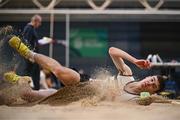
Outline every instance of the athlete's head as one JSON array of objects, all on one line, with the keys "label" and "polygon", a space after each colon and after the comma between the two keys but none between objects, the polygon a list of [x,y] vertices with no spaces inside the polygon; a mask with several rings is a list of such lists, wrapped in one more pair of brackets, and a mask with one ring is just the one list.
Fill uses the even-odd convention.
[{"label": "athlete's head", "polygon": [[165,85],[165,80],[168,78],[165,76],[156,75],[154,76],[149,76],[140,81],[139,81],[138,85],[141,90],[141,91],[145,91],[151,93],[151,94],[159,92],[163,90]]}]

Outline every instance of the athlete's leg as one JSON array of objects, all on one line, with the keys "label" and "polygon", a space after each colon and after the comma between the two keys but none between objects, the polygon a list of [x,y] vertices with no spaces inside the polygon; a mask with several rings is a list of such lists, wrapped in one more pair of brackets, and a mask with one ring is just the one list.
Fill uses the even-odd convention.
[{"label": "athlete's leg", "polygon": [[[23,99],[29,102],[33,102],[39,100],[55,93],[56,92],[58,91],[54,89],[38,90],[40,91],[34,90],[32,90],[29,84],[30,84],[31,81],[32,83],[32,79],[30,77],[26,76],[19,76],[17,75],[13,72],[8,72],[4,74],[4,80],[13,84],[17,84],[15,85],[20,87],[18,87],[19,89],[19,93],[18,93],[22,99]],[[3,100],[4,100],[7,98],[1,94],[1,91],[0,93],[0,103],[4,104]],[[6,95],[5,93],[4,95]]]},{"label": "athlete's leg", "polygon": [[73,70],[63,66],[60,64],[55,60],[51,58],[41,54],[35,54],[34,57],[35,62],[37,63],[44,68],[51,71],[57,78],[63,82],[63,84],[68,85],[76,84],[76,83],[80,82],[80,76],[78,72],[77,74],[77,72]]},{"label": "athlete's leg", "polygon": [[34,102],[40,100],[53,94],[57,92],[57,90],[53,89],[47,89],[45,90],[40,90],[36,91],[38,90],[23,91],[22,95],[21,96],[22,99],[29,102]]},{"label": "athlete's leg", "polygon": [[26,45],[24,45],[18,37],[12,37],[9,41],[9,45],[18,51],[20,55],[21,55],[27,59],[31,61],[33,61],[39,64],[42,68],[50,70],[53,74],[54,73],[57,78],[63,82],[63,84],[68,85],[70,85],[78,83],[80,81],[80,77],[79,73],[78,73],[75,71],[66,67],[64,67],[55,60],[51,58],[41,54],[35,53],[32,51],[30,51]]}]

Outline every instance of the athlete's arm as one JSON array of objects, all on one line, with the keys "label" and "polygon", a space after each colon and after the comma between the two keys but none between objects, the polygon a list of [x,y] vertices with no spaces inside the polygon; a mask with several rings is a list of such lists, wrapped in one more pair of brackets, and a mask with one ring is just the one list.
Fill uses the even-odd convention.
[{"label": "athlete's arm", "polygon": [[128,72],[129,70],[131,71],[129,67],[124,63],[123,59],[127,60],[134,64],[138,67],[142,69],[149,68],[150,66],[150,62],[146,60],[141,59],[137,59],[124,51],[120,49],[113,47],[112,47],[109,49],[109,53],[114,63],[118,70],[120,69],[123,73],[123,71]]}]

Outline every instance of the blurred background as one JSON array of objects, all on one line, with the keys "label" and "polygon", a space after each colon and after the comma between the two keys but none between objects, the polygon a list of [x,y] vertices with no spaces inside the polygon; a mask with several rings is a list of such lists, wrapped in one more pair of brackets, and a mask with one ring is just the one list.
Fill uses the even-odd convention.
[{"label": "blurred background", "polygon": [[[149,54],[158,54],[164,62],[180,61],[180,0],[0,0],[0,26],[11,25],[19,32],[22,32],[24,27],[30,20],[34,14],[39,14],[42,18],[42,25],[37,29],[39,38],[40,39],[45,36],[53,39],[54,43],[39,46],[40,53],[47,55],[57,60],[63,65],[83,71],[88,75],[92,75],[97,68],[101,67],[106,68],[114,74],[118,74],[108,54],[108,48],[112,46],[120,48],[123,50],[136,57],[146,59]],[[180,81],[180,71],[178,67],[168,68],[158,68],[142,71],[133,65],[128,63],[132,69],[137,78],[141,78],[147,75],[156,74],[161,74],[170,75],[172,79],[176,81],[176,85],[178,86]]]}]

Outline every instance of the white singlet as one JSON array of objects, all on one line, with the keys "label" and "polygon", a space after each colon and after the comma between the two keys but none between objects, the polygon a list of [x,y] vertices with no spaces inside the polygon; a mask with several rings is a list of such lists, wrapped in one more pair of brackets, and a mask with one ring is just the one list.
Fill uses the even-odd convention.
[{"label": "white singlet", "polygon": [[118,83],[115,83],[119,86],[117,86],[120,94],[119,97],[120,101],[125,101],[133,99],[135,97],[137,97],[137,95],[135,95],[128,93],[125,91],[124,90],[124,86],[128,83],[135,80],[133,76],[123,76],[119,74],[118,74],[116,82]]}]

